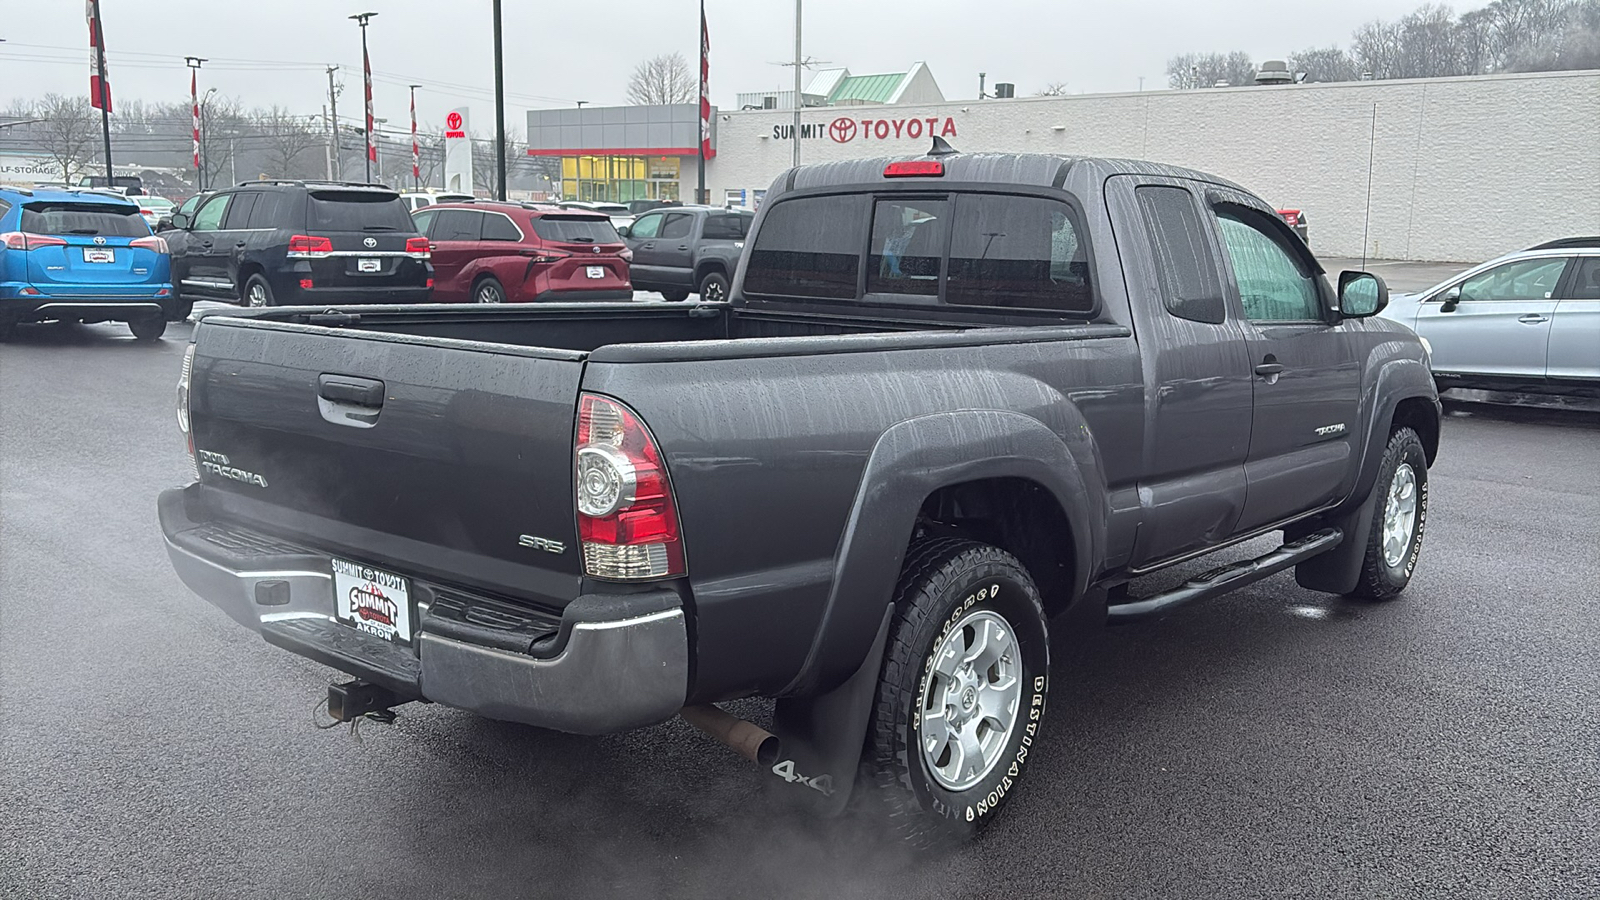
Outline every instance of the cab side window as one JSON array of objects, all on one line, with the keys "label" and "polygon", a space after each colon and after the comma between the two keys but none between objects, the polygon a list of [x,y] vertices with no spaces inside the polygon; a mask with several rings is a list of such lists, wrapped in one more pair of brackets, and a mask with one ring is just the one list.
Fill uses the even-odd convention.
[{"label": "cab side window", "polygon": [[196,213],[193,225],[193,231],[215,231],[220,230],[224,215],[234,195],[230,194],[219,194],[211,197]]},{"label": "cab side window", "polygon": [[1302,268],[1302,263],[1260,220],[1261,214],[1241,208],[1223,207],[1217,213],[1224,245],[1231,262],[1246,318],[1258,322],[1296,322],[1325,321],[1322,305],[1313,273]]},{"label": "cab side window", "polygon": [[659,214],[642,216],[637,219],[631,229],[629,236],[633,238],[656,238],[662,222],[663,216]]},{"label": "cab side window", "polygon": [[1182,187],[1149,185],[1137,187],[1135,193],[1151,239],[1153,255],[1164,304],[1170,314],[1179,318],[1211,324],[1222,324],[1226,318],[1225,296],[1217,266],[1207,246],[1199,210],[1191,193]]},{"label": "cab side window", "polygon": [[659,237],[663,239],[681,239],[689,237],[693,223],[693,216],[686,213],[675,213],[667,216],[661,227]]}]

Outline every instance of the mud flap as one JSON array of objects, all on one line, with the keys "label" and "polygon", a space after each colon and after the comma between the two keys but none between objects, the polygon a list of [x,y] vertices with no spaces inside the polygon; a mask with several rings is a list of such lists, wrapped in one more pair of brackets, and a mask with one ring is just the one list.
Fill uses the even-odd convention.
[{"label": "mud flap", "polygon": [[1285,529],[1285,543],[1291,542],[1321,527],[1333,526],[1341,529],[1346,537],[1338,546],[1296,566],[1295,575],[1297,583],[1307,589],[1341,595],[1353,592],[1357,587],[1379,493],[1375,487],[1362,504],[1344,515],[1333,519],[1296,525]]},{"label": "mud flap", "polygon": [[826,694],[805,698],[780,698],[775,705],[773,728],[781,747],[779,760],[768,772],[783,783],[778,796],[802,805],[823,816],[837,816],[845,810],[855,783],[894,610],[891,604],[885,608],[878,633],[860,667],[845,682]]}]

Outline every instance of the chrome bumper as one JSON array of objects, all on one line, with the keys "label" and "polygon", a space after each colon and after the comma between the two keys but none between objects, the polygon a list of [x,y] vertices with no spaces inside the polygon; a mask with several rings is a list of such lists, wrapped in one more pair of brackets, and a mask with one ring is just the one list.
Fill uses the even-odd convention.
[{"label": "chrome bumper", "polygon": [[[165,540],[176,573],[191,590],[273,643],[334,666],[357,677],[384,684],[408,699],[425,699],[494,718],[580,734],[613,734],[670,719],[684,705],[689,679],[688,643],[684,612],[670,591],[631,595],[583,595],[573,601],[563,613],[560,630],[542,655],[516,652],[430,632],[428,610],[420,609],[412,648],[366,635],[335,622],[332,573],[310,565],[233,568],[175,542],[170,531]],[[258,589],[273,605],[257,603]],[[319,647],[318,631],[329,640]]]}]

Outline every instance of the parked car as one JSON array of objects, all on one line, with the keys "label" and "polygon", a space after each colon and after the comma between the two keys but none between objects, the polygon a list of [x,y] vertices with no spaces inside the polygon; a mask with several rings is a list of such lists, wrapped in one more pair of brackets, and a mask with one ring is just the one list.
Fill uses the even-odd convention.
[{"label": "parked car", "polygon": [[667,301],[683,301],[692,291],[708,302],[727,300],[730,285],[754,217],[751,212],[699,206],[682,206],[643,213],[631,226],[620,230],[634,254],[633,275],[635,289],[660,292]]},{"label": "parked car", "polygon": [[562,208],[580,210],[587,210],[602,213],[610,217],[614,227],[621,229],[631,226],[636,218],[627,205],[619,203],[582,201],[562,201],[556,204]]},{"label": "parked car", "polygon": [[390,189],[363,184],[289,181],[255,181],[206,196],[192,215],[180,212],[171,217],[176,230],[166,233],[172,247],[174,280],[186,307],[199,299],[220,300],[254,307],[280,305],[426,302],[434,282],[427,239],[421,235],[399,195]]},{"label": "parked car", "polygon": [[410,211],[415,211],[438,203],[468,201],[474,200],[473,195],[460,193],[426,191],[428,192],[404,192],[400,195]]},{"label": "parked car", "polygon": [[172,210],[159,218],[154,228],[158,233],[173,230],[172,219],[174,215],[181,214],[192,219],[194,213],[200,202],[215,192],[211,189],[204,189],[185,199]]},{"label": "parked car", "polygon": [[1299,209],[1277,209],[1277,213],[1294,232],[1300,237],[1302,241],[1309,245],[1308,223],[1305,213]]},{"label": "parked car", "polygon": [[139,207],[140,214],[153,231],[157,229],[163,219],[169,220],[176,209],[176,204],[165,198],[146,194],[138,196],[135,200]]},{"label": "parked car", "polygon": [[[198,476],[157,503],[171,561],[190,588],[271,643],[349,674],[327,692],[332,717],[346,721],[420,698],[502,719],[587,735],[625,731],[681,715],[757,761],[778,788],[834,814],[865,790],[889,827],[914,843],[978,832],[1014,799],[1040,749],[1048,698],[1079,686],[1050,680],[1051,617],[1080,604],[1132,622],[1293,569],[1303,587],[1380,601],[1398,597],[1418,563],[1442,415],[1419,339],[1401,324],[1375,318],[1387,295],[1379,277],[1348,271],[1331,287],[1311,253],[1264,202],[1220,178],[1157,164],[1037,155],[943,153],[913,160],[856,160],[797,168],[772,185],[726,303],[437,308],[363,312],[358,330],[291,311],[257,310],[200,320],[177,397]],[[1282,544],[1146,596],[1125,595],[1132,579],[1282,531]],[[710,704],[747,696],[775,697],[771,734]],[[1345,632],[1392,628],[1395,616],[1352,616]],[[228,677],[271,680],[278,670],[228,665]],[[1069,765],[1041,776],[1082,777]],[[200,692],[219,675],[195,673]]]},{"label": "parked car", "polygon": [[1562,239],[1503,256],[1467,270],[1417,295],[1397,295],[1383,315],[1414,329],[1431,347],[1431,367],[1440,389],[1463,388],[1600,396],[1600,237]]},{"label": "parked car", "polygon": [[10,334],[18,323],[50,320],[92,323],[108,321],[126,322],[136,338],[153,341],[162,335],[174,301],[166,240],[152,234],[137,205],[124,198],[77,190],[44,191],[0,188],[0,338]]},{"label": "parked car", "polygon": [[512,303],[541,301],[632,300],[629,269],[630,252],[605,215],[574,209],[553,209],[536,204],[482,202],[440,203],[412,214],[418,229],[429,238],[435,276],[434,301],[442,302]]},{"label": "parked car", "polygon": [[109,184],[105,175],[84,175],[79,178],[78,187],[83,188],[92,188],[111,189],[130,197],[140,196],[144,193],[142,179],[136,176],[116,176]]}]

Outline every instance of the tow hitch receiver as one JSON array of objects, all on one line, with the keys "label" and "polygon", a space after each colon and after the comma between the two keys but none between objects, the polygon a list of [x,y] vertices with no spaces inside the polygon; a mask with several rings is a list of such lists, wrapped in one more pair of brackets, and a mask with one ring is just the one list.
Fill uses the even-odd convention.
[{"label": "tow hitch receiver", "polygon": [[350,722],[370,714],[393,716],[389,708],[403,702],[395,693],[383,687],[358,680],[330,685],[328,691],[328,713],[337,722]]}]

